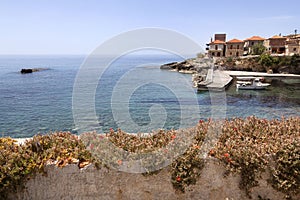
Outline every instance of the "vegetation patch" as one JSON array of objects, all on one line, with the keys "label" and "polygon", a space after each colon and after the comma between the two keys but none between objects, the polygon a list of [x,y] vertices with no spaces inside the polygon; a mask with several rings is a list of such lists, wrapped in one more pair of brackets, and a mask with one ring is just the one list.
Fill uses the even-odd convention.
[{"label": "vegetation patch", "polygon": [[77,138],[79,137],[68,132],[58,132],[47,135],[36,135],[30,140],[21,145],[16,144],[16,141],[10,138],[0,138],[0,197],[3,198],[10,192],[15,191],[23,186],[24,182],[38,172],[44,173],[44,166],[52,163],[59,167],[62,167],[70,163],[77,163],[79,168],[81,168],[93,161],[97,164],[97,161],[91,157],[90,152],[86,150],[85,145]]},{"label": "vegetation patch", "polygon": [[[222,121],[202,120],[193,128],[181,130],[160,130],[147,135],[139,134],[128,134],[120,130],[115,131],[111,129],[109,133],[104,134],[90,133],[81,135],[80,139],[75,135],[65,132],[61,132],[44,135],[38,135],[21,145],[16,144],[12,138],[0,138],[0,191],[2,199],[7,192],[19,188],[28,179],[38,172],[44,172],[43,167],[50,163],[62,167],[70,163],[77,163],[80,169],[90,163],[94,163],[99,167],[103,166],[117,169],[124,164],[130,165],[129,159],[141,158],[141,155],[156,152],[162,159],[155,157],[145,157],[143,164],[145,170],[144,175],[150,176],[160,169],[165,166],[165,160],[170,160],[170,178],[175,190],[184,192],[189,185],[196,184],[204,165],[204,157],[207,155],[221,160],[228,172],[237,173],[241,175],[240,187],[251,197],[251,189],[257,185],[261,173],[268,169],[271,174],[270,184],[276,189],[286,194],[287,198],[299,193],[300,181],[300,118],[296,117],[268,120],[252,116],[245,119],[238,118]],[[115,149],[123,150],[129,154],[118,155],[122,152]],[[184,152],[177,154],[182,148]],[[191,138],[188,142],[185,138]],[[113,144],[113,150],[109,144]]]},{"label": "vegetation patch", "polygon": [[300,74],[300,55],[296,54],[292,56],[274,56],[267,53],[262,53],[262,54],[254,56],[255,57],[245,57],[241,59],[240,57],[236,58],[229,57],[229,58],[220,59],[217,64],[225,67],[226,70],[250,71],[259,72],[270,72],[270,70],[274,73],[287,73]]}]

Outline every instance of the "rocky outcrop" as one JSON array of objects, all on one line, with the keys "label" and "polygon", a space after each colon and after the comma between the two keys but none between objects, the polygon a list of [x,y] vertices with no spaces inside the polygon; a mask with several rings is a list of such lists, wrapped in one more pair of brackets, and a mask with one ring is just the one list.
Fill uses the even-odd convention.
[{"label": "rocky outcrop", "polygon": [[173,63],[168,63],[160,66],[160,70],[161,69],[169,70],[176,69],[179,64],[179,62],[171,62]]},{"label": "rocky outcrop", "polygon": [[45,70],[49,70],[49,68],[25,68],[21,69],[20,73],[23,74],[31,73]]},{"label": "rocky outcrop", "polygon": [[160,68],[162,69],[173,70],[181,71],[184,70],[188,71],[195,70],[195,66],[194,66],[193,62],[189,61],[190,60],[186,60],[182,62],[174,62],[162,65]]},{"label": "rocky outcrop", "polygon": [[162,69],[176,71],[184,73],[197,73],[206,74],[208,69],[212,67],[212,60],[208,58],[192,58],[194,59],[190,59],[180,62],[174,62],[161,65],[160,69]]},{"label": "rocky outcrop", "polygon": [[22,74],[31,73],[33,72],[33,69],[23,69],[20,71]]}]

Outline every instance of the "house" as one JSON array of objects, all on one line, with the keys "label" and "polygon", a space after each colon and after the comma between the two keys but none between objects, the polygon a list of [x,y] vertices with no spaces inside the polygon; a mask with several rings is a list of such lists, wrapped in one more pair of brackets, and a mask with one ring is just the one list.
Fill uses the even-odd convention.
[{"label": "house", "polygon": [[228,57],[235,57],[242,56],[244,52],[244,46],[245,42],[241,40],[235,39],[233,39],[226,42],[226,47],[225,56]]},{"label": "house", "polygon": [[290,35],[286,36],[287,40],[286,41],[286,49],[285,47],[286,51],[286,55],[289,55],[300,54],[300,34],[296,35],[298,34],[292,34],[294,35]]},{"label": "house", "polygon": [[[259,36],[253,36],[244,40],[244,41],[237,39],[233,39],[226,42],[226,34],[215,34],[214,37],[209,44],[206,44],[207,46],[206,50],[208,51],[208,55],[212,57],[237,57],[245,55],[253,54],[254,53],[259,54],[258,52],[267,50],[271,54],[276,54],[289,55],[300,54],[300,34],[297,34],[296,29],[294,34],[288,35],[286,36],[276,35],[270,38],[266,39]],[[262,45],[262,48],[256,48],[257,52],[253,47],[257,45]]]},{"label": "house", "polygon": [[244,51],[245,51],[244,54],[250,54],[252,53],[252,49],[254,45],[256,45],[260,44],[264,45],[265,38],[263,38],[259,36],[253,36],[244,40],[245,43],[244,48],[245,46]]},{"label": "house", "polygon": [[215,36],[214,41],[212,41],[207,45],[209,46],[208,51],[208,55],[214,57],[221,57],[225,56],[225,52],[226,38],[226,34],[215,34]]},{"label": "house", "polygon": [[268,49],[268,51],[272,54],[285,54],[286,52],[286,42],[287,38],[286,37],[278,36],[280,35],[276,35],[270,38],[266,41],[265,45]]}]

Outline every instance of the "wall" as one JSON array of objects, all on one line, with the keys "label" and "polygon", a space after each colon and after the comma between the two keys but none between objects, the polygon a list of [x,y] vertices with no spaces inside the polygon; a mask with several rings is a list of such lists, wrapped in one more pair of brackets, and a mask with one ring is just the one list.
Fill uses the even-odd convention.
[{"label": "wall", "polygon": [[283,47],[284,47],[286,42],[286,38],[281,38],[283,39],[269,39],[270,42],[269,43],[270,46]]},{"label": "wall", "polygon": [[[208,49],[212,50],[219,50],[224,51],[222,50],[226,47],[225,46],[224,44],[214,44],[210,45],[210,48]],[[216,48],[217,45],[217,49]]]},{"label": "wall", "polygon": [[[226,57],[230,57],[243,56],[244,50],[244,43],[227,43],[226,47],[226,51],[225,55]],[[238,52],[238,56],[237,54]]]},{"label": "wall", "polygon": [[[239,184],[240,178],[239,174],[230,174],[225,176],[225,169],[223,165],[220,161],[212,159],[207,159],[201,176],[195,185],[190,185],[184,194],[174,190],[170,179],[171,176],[166,168],[158,173],[146,176],[139,174],[131,174],[123,172],[118,172],[104,168],[98,170],[92,165],[82,169],[78,169],[77,165],[69,165],[63,168],[58,168],[53,165],[46,166],[47,175],[38,174],[35,178],[31,179],[27,182],[25,190],[10,194],[9,199],[23,200],[62,199],[155,199],[197,199],[201,200],[218,199],[226,199],[230,200],[235,199],[250,199],[245,195],[245,191],[239,189]],[[268,184],[267,180],[269,177],[267,172],[261,176],[264,178],[259,181],[259,186],[253,188],[251,195],[253,199],[258,199],[259,194],[263,198],[276,199],[284,199],[285,195],[275,190]],[[299,195],[294,199],[300,199]]]}]

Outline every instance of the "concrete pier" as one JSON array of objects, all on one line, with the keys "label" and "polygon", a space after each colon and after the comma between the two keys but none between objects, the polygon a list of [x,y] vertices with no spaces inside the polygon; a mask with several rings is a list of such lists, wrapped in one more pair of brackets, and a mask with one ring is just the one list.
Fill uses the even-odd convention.
[{"label": "concrete pier", "polygon": [[224,71],[209,69],[207,74],[206,79],[198,84],[198,91],[208,90],[213,91],[221,91],[225,89],[231,82],[233,78],[228,74],[223,72]]},{"label": "concrete pier", "polygon": [[275,77],[273,78],[279,77],[277,78],[281,77],[296,78],[300,78],[300,75],[296,74],[272,74],[260,72],[255,72],[239,71],[222,71],[222,72],[231,76],[249,76],[266,77]]}]

